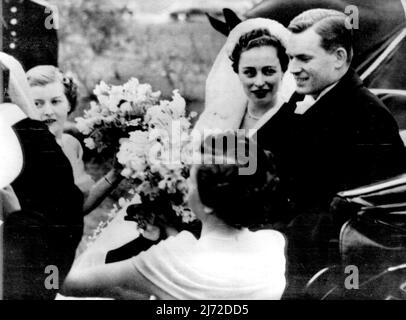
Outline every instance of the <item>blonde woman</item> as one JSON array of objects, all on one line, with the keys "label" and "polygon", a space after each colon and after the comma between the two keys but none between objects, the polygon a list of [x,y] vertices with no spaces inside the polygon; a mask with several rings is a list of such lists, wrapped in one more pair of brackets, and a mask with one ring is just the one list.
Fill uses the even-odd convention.
[{"label": "blonde woman", "polygon": [[74,111],[77,103],[77,93],[78,89],[76,84],[72,78],[62,73],[58,68],[48,65],[41,65],[30,69],[27,73],[27,78],[35,104],[38,110],[41,121],[46,124],[67,157],[72,167],[75,183],[81,190],[85,196],[83,211],[87,213],[97,207],[102,201],[118,184],[122,178],[119,168],[113,168],[102,178],[96,182],[86,173],[84,163],[82,159],[83,154],[83,150],[80,143],[76,138],[69,134],[64,133],[64,126],[70,113]]}]

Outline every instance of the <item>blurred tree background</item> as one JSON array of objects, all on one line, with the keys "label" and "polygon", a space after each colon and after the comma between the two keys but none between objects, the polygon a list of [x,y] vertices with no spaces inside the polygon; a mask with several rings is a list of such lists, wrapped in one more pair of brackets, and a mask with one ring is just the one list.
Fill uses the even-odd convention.
[{"label": "blurred tree background", "polygon": [[206,19],[185,22],[169,21],[158,23],[138,23],[132,11],[122,2],[103,0],[52,0],[49,2],[57,6],[59,15],[59,65],[62,70],[72,72],[80,82],[80,91],[81,101],[72,118],[82,114],[83,108],[87,107],[95,85],[102,80],[111,84],[121,84],[125,82],[131,77],[136,77],[142,82],[150,83],[155,90],[160,90],[164,97],[169,97],[173,89],[179,89],[191,109],[200,111],[203,105],[205,80],[212,64],[219,50],[224,42],[224,37],[214,31]]},{"label": "blurred tree background", "polygon": [[[201,112],[204,101],[205,80],[217,54],[226,39],[211,28],[206,18],[195,21],[162,21],[155,23],[138,22],[133,13],[122,1],[96,0],[50,0],[49,2],[58,8],[59,66],[64,72],[72,72],[79,82],[80,96],[78,107],[70,117],[71,122],[76,117],[82,115],[84,109],[88,108],[95,86],[102,80],[110,84],[122,84],[132,77],[137,77],[141,83],[150,83],[155,91],[160,90],[165,98],[169,97],[174,89],[178,89],[187,102],[188,109]],[[127,188],[124,181],[118,190],[105,200],[100,207],[85,217],[84,237],[90,236],[99,222],[106,219],[108,211]],[[86,170],[97,180],[110,169],[111,163],[100,158],[96,153],[85,149]]]}]

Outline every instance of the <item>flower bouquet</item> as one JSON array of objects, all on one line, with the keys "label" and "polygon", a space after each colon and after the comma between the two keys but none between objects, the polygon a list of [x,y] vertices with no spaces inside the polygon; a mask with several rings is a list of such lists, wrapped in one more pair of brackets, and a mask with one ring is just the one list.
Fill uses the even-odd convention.
[{"label": "flower bouquet", "polygon": [[157,103],[161,94],[160,92],[153,92],[150,84],[140,84],[136,78],[132,78],[128,82],[121,86],[110,86],[103,82],[96,86],[94,93],[97,98],[97,102],[93,100],[90,104],[90,109],[84,111],[84,117],[76,117],[76,125],[79,131],[87,137],[84,141],[86,145],[89,149],[95,149],[100,153],[105,153],[109,155],[115,155],[119,148],[119,138],[128,137],[128,133],[143,126],[143,118],[148,108]]},{"label": "flower bouquet", "polygon": [[187,207],[185,198],[188,190],[186,180],[189,175],[189,166],[191,162],[193,150],[190,132],[190,118],[185,115],[186,102],[175,89],[171,102],[164,100],[148,109],[144,118],[144,130],[142,129],[131,132],[129,138],[121,140],[120,147],[117,157],[119,163],[124,167],[122,175],[131,181],[133,186],[131,193],[135,196],[140,198],[141,204],[133,204],[128,207],[126,219],[135,221],[142,230],[149,223],[155,223],[174,224],[175,227],[194,220],[194,215]]},{"label": "flower bouquet", "polygon": [[83,117],[76,119],[78,128],[83,134],[87,135],[86,144],[90,149],[96,148],[98,152],[112,151],[123,168],[121,173],[126,179],[130,186],[126,198],[120,199],[119,204],[110,212],[108,221],[101,223],[90,240],[95,240],[98,236],[118,214],[126,221],[135,221],[140,234],[144,232],[149,225],[171,226],[178,230],[186,228],[188,223],[194,221],[194,216],[186,204],[187,182],[193,151],[192,137],[190,132],[191,126],[191,119],[195,114],[186,115],[186,103],[177,90],[173,91],[172,100],[160,100],[160,93],[152,91],[151,85],[141,84],[134,78],[122,86],[109,86],[103,82],[97,86],[94,92],[98,99],[98,103],[93,102]]}]

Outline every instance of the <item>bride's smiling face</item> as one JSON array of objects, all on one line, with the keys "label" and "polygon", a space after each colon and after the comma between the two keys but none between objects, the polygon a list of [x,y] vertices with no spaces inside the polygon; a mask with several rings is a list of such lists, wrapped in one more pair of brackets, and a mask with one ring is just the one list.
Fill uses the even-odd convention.
[{"label": "bride's smiling face", "polygon": [[255,104],[266,104],[274,102],[277,93],[282,80],[283,74],[280,62],[277,53],[277,49],[272,46],[263,46],[261,47],[255,47],[241,53],[238,69],[238,75],[243,86],[245,94]]}]

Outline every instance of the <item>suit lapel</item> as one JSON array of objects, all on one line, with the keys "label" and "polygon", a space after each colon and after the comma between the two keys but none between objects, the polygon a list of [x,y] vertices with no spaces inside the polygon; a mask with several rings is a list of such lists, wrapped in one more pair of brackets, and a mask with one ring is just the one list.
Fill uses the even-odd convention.
[{"label": "suit lapel", "polygon": [[350,69],[346,74],[337,84],[337,85],[328,92],[317,101],[314,104],[310,109],[305,112],[303,116],[312,117],[316,117],[321,116],[323,117],[328,115],[332,116],[337,112],[347,107],[346,103],[346,97],[351,96],[351,92],[357,88],[363,85],[362,81],[360,79],[356,74],[354,70]]},{"label": "suit lapel", "polygon": [[294,113],[296,108],[296,102],[303,101],[305,95],[295,92],[292,96],[289,102],[285,103],[275,115],[259,129],[257,133],[258,137],[258,141],[262,140],[265,147],[266,143],[266,140],[280,139],[281,137],[273,137],[289,130],[289,125],[293,124],[292,119],[304,119],[308,120],[312,119],[316,121],[319,119],[328,127],[329,119],[334,119],[337,113],[342,113],[341,110],[347,107],[345,97],[351,96],[351,91],[363,85],[361,81],[353,69],[350,69],[344,77],[340,80],[338,84],[323,96],[308,110],[302,115],[297,115]]}]

